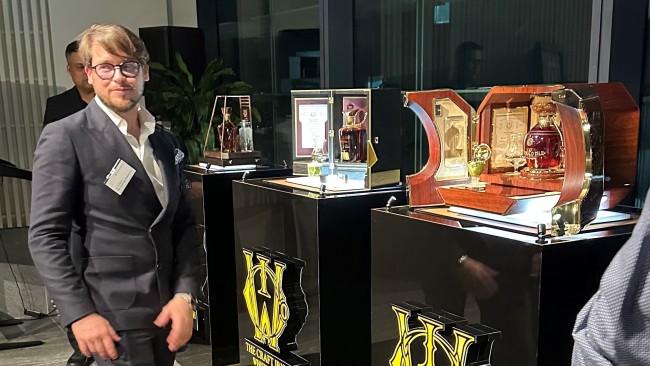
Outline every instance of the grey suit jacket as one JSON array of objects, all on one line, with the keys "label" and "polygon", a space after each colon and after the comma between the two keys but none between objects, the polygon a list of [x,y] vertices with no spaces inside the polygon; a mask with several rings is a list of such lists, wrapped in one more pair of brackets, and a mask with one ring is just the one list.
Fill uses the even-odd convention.
[{"label": "grey suit jacket", "polygon": [[646,196],[644,207],[631,236],[612,260],[601,279],[599,289],[581,310],[577,317],[573,331],[574,345],[571,365],[577,366],[603,366],[607,365],[628,366],[650,365],[650,215],[650,190]]},{"label": "grey suit jacket", "polygon": [[[184,199],[182,165],[175,162],[175,149],[179,149],[178,142],[170,132],[158,128],[149,138],[162,173],[166,196],[164,208],[160,204],[146,171],[121,132],[94,101],[83,110],[44,128],[36,149],[33,170],[31,221],[29,231],[29,246],[35,264],[59,310],[62,324],[66,326],[94,311],[108,319],[116,330],[149,328],[160,311],[174,293],[187,292],[197,295],[198,285],[197,278],[198,262],[195,249],[196,232],[188,205]],[[118,157],[137,171],[120,196],[103,183]],[[71,258],[68,249],[68,241],[73,221],[79,226],[83,253],[81,258]]]}]

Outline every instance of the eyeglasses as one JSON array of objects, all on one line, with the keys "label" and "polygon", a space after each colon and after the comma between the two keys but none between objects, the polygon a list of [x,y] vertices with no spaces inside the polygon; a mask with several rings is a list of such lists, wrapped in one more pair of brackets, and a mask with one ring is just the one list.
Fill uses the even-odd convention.
[{"label": "eyeglasses", "polygon": [[103,80],[109,80],[113,78],[116,68],[119,68],[121,73],[125,77],[132,78],[136,77],[139,73],[141,64],[135,61],[126,61],[120,64],[115,65],[108,63],[104,63],[89,67],[92,69],[94,69],[99,78]]}]

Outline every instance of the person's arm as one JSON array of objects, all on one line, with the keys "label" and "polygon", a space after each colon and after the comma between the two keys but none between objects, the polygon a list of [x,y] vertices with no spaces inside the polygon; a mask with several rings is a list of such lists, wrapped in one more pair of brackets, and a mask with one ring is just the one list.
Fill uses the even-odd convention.
[{"label": "person's arm", "polygon": [[[198,275],[199,263],[196,248],[197,234],[191,210],[186,198],[185,179],[183,171],[185,159],[177,166],[180,186],[175,189],[180,189],[180,198],[173,221],[172,239],[174,247],[175,259],[174,276],[172,286],[172,291],[175,295],[164,307],[154,323],[160,327],[172,322],[170,333],[167,338],[168,346],[171,351],[176,351],[190,340],[192,334],[193,316],[193,307],[184,295],[188,294],[195,298],[198,294]],[[179,145],[174,138],[174,147],[180,149]]]},{"label": "person's arm", "polygon": [[[643,212],[630,238],[616,255],[602,277],[598,291],[578,314],[573,332],[574,344],[572,365],[650,365],[650,354],[648,350],[650,345],[650,288],[647,282],[650,265],[650,208],[644,207]],[[650,200],[646,197],[646,206]]]},{"label": "person's arm", "polygon": [[[197,232],[189,203],[186,198],[185,189],[181,187],[181,196],[174,220],[173,240],[175,247],[176,260],[175,269],[175,281],[173,288],[173,293],[188,293],[196,297],[198,296],[198,290],[199,286],[198,282],[199,268],[198,254],[196,249],[197,237]],[[181,170],[180,177],[181,185],[185,185],[185,180],[184,175]]]},{"label": "person's arm", "polygon": [[101,357],[114,359],[118,356],[114,343],[120,339],[108,321],[96,313],[95,306],[79,273],[75,270],[68,246],[68,242],[71,232],[74,207],[80,204],[77,200],[82,180],[75,150],[65,123],[61,122],[44,128],[36,148],[33,169],[31,219],[29,230],[29,247],[36,267],[50,295],[55,301],[61,317],[61,324],[72,329],[81,351],[88,357],[95,353]]},{"label": "person's arm", "polygon": [[[188,293],[195,297],[198,297],[198,283],[199,269],[200,265],[196,248],[197,239],[197,232],[194,218],[186,194],[187,191],[184,171],[186,160],[184,156],[176,167],[180,186],[175,188],[180,191],[180,197],[173,221],[172,241],[175,248],[175,277],[172,289],[174,293]],[[169,137],[172,139],[175,150],[182,154],[180,144],[174,135],[167,131]]]},{"label": "person's arm", "polygon": [[36,147],[33,169],[31,215],[29,231],[29,247],[36,267],[51,297],[56,301],[61,317],[62,326],[68,326],[73,322],[95,311],[95,307],[79,274],[75,271],[68,247],[68,242],[72,225],[72,216],[81,180],[78,163],[73,144],[64,125],[53,124],[44,128]]}]

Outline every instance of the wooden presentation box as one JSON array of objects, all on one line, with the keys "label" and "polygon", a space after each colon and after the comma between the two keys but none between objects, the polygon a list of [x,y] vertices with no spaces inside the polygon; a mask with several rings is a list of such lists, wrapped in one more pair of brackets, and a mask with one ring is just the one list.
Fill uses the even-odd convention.
[{"label": "wooden presentation box", "polygon": [[[407,104],[420,118],[429,139],[429,160],[422,171],[408,178],[410,205],[415,207],[436,204],[465,207],[502,215],[516,214],[533,211],[550,211],[554,218],[551,227],[553,235],[568,235],[577,233],[596,217],[599,210],[613,208],[631,191],[635,185],[639,126],[639,108],[621,83],[585,84],[495,87],[490,90],[477,110],[474,123],[463,123],[468,148],[460,149],[462,156],[458,163],[470,161],[473,147],[483,143],[491,147],[492,154],[480,179],[487,184],[480,190],[470,186],[466,170],[455,179],[444,179],[439,172],[450,164],[447,130],[439,128],[435,107],[444,98],[457,115],[472,116],[471,107],[452,91],[444,90],[407,93]],[[545,95],[556,106],[563,143],[563,176],[550,179],[533,179],[504,174],[513,169],[503,158],[505,134],[511,132],[527,133],[538,121],[537,115],[530,107],[533,96]]]}]

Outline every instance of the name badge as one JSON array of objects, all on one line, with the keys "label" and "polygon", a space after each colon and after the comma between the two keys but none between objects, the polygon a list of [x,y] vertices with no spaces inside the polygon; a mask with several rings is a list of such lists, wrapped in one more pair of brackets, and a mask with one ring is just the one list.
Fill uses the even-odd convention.
[{"label": "name badge", "polygon": [[111,170],[106,177],[104,184],[119,195],[121,195],[135,173],[135,169],[120,159],[118,158],[116,162]]}]

